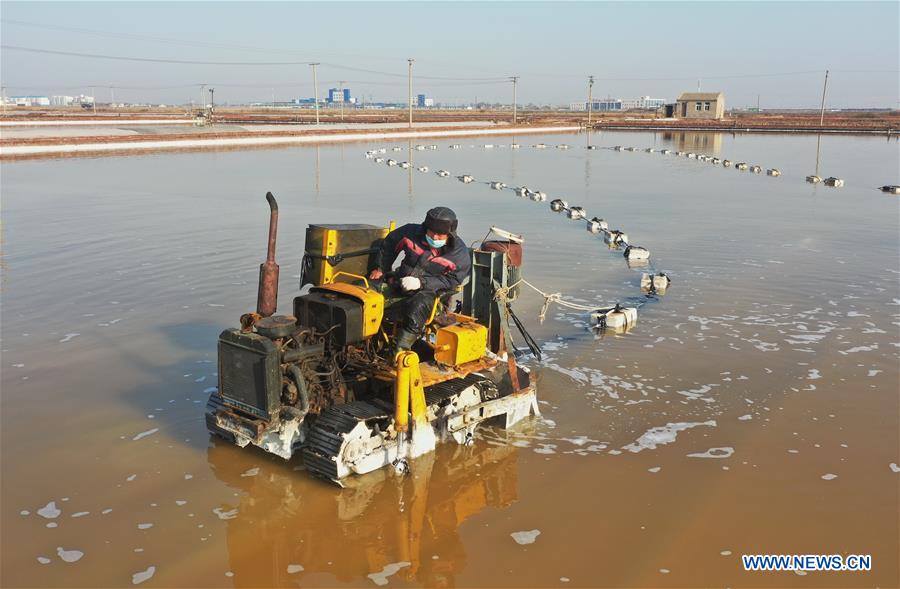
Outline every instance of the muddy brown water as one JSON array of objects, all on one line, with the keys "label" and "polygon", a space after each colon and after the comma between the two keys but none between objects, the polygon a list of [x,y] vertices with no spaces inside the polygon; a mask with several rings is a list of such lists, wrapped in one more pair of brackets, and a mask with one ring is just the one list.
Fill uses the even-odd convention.
[{"label": "muddy brown water", "polygon": [[[803,182],[816,166],[816,137],[604,132],[591,137],[592,144],[683,149],[782,170],[776,179],[670,155],[585,149],[586,135],[520,137],[521,150],[509,150],[510,137],[435,141],[439,149],[385,154],[431,167],[428,173],[386,167],[362,156],[373,144],[3,163],[1,580],[4,587],[264,587],[272,586],[619,587],[898,587],[900,282],[898,199],[875,188],[898,180],[898,142],[884,138],[822,137],[819,175],[843,177],[847,186],[837,189]],[[552,306],[543,325],[536,320],[543,299],[525,290],[515,308],[544,348],[544,361],[528,361],[536,377],[543,416],[511,431],[483,429],[474,448],[447,446],[413,463],[409,478],[375,472],[343,490],[309,479],[300,463],[226,445],[205,433],[204,401],[216,383],[216,337],[255,305],[257,269],[265,255],[267,189],[280,199],[281,309],[296,292],[304,228],[311,222],[403,222],[420,219],[431,205],[449,204],[461,215],[460,234],[474,242],[493,224],[526,235],[524,277],[543,289],[589,305],[620,301],[641,304],[636,328],[625,336],[601,336],[590,331],[585,314]],[[651,251],[653,268],[670,273],[674,283],[664,297],[645,299],[637,287],[640,274],[583,227],[537,203],[432,173],[439,169],[546,191],[605,219]],[[741,554],[872,554],[870,572],[744,572]]]}]

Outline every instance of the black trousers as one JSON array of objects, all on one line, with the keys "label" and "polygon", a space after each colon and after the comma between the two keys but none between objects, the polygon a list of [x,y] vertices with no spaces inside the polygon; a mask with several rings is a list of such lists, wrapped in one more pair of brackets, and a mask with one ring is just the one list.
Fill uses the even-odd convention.
[{"label": "black trousers", "polygon": [[437,294],[432,291],[418,291],[402,300],[399,304],[402,314],[401,325],[408,331],[419,335],[423,333],[427,321],[431,314]]}]

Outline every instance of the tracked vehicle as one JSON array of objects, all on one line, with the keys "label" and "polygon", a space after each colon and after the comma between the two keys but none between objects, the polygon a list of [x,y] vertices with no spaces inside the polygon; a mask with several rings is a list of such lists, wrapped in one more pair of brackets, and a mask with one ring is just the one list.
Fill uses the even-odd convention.
[{"label": "tracked vehicle", "polygon": [[[381,241],[392,227],[366,225],[310,225],[306,232],[300,292],[293,300],[293,315],[276,315],[278,268],[275,259],[278,208],[274,197],[269,192],[270,219],[267,261],[261,266],[257,310],[240,317],[240,327],[223,330],[218,341],[218,389],[210,395],[206,410],[207,430],[241,447],[253,445],[286,459],[301,453],[308,473],[340,485],[342,479],[392,466],[399,474],[409,470],[409,460],[434,450],[439,441],[473,444],[475,429],[488,421],[508,428],[539,411],[529,372],[516,363],[509,325],[511,315],[534,351],[538,351],[511,310],[518,290],[514,286],[521,261],[522,237],[492,227],[500,239],[485,242],[473,252],[472,273],[460,292],[438,292],[424,337],[409,351],[393,352],[399,307],[386,288],[367,279]],[[451,312],[450,299],[462,295]]]}]

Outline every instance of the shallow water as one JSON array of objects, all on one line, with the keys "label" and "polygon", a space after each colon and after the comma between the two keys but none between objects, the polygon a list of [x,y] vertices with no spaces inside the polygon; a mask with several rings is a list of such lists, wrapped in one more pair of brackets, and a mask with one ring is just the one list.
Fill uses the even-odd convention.
[{"label": "shallow water", "polygon": [[[783,170],[777,179],[659,153],[584,150],[587,135],[520,137],[521,150],[508,149],[511,138],[465,139],[461,148],[385,154],[431,167],[428,173],[386,167],[362,157],[371,144],[3,163],[1,581],[3,586],[63,587],[379,586],[898,586],[900,459],[898,348],[900,344],[900,201],[874,189],[898,181],[898,142],[880,137],[822,137],[819,174],[847,180],[840,190],[803,182],[816,167],[816,137],[701,134],[605,133],[590,137],[593,144],[683,149]],[[474,242],[493,224],[526,236],[524,276],[536,286],[584,303],[641,302],[637,327],[625,336],[600,336],[589,331],[585,314],[553,306],[542,326],[536,319],[542,299],[526,290],[515,308],[545,349],[544,361],[534,362],[543,418],[511,431],[482,430],[474,448],[447,446],[413,464],[411,478],[374,473],[344,491],[309,479],[299,463],[219,443],[204,430],[203,403],[216,382],[216,336],[255,305],[257,267],[265,255],[268,189],[280,199],[281,305],[286,308],[296,288],[304,228],[311,222],[403,222],[420,219],[431,205],[450,204],[461,217],[460,234]],[[606,219],[652,253],[653,268],[670,273],[674,284],[662,298],[644,299],[638,288],[640,273],[583,228],[539,203],[433,174],[439,168],[542,190]],[[745,573],[740,554],[873,554],[873,570],[865,573]]]}]

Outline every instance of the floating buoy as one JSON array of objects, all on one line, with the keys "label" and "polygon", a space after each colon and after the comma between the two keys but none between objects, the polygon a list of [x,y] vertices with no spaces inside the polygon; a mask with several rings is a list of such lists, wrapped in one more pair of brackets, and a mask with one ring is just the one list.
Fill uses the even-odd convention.
[{"label": "floating buoy", "polygon": [[415,148],[418,151],[423,151],[427,148],[423,145],[416,145]]},{"label": "floating buoy", "polygon": [[696,159],[697,155],[694,153],[690,152],[686,154],[686,157],[689,159]]},{"label": "floating buoy", "polygon": [[637,148],[633,147],[626,147],[625,150],[630,152],[634,152],[637,151]]},{"label": "floating buoy", "polygon": [[782,175],[782,174],[780,170],[775,168],[772,168],[767,170],[767,172],[766,172],[768,176],[777,177]]},{"label": "floating buoy", "polygon": [[403,161],[405,162],[400,162],[399,166],[403,169],[407,169],[411,167],[409,162]]},{"label": "floating buoy", "polygon": [[646,148],[645,151],[647,153],[654,153],[656,150],[654,148],[650,147],[651,148]]},{"label": "floating buoy", "polygon": [[396,160],[390,159],[388,159],[386,163],[386,165],[391,166],[396,166],[397,164]]},{"label": "floating buoy", "polygon": [[720,158],[716,157],[715,157],[710,160],[712,164],[718,165],[722,163],[722,161]]},{"label": "floating buoy", "polygon": [[534,144],[534,148],[539,149],[546,149],[546,145],[542,143],[540,143],[535,145]]},{"label": "floating buoy", "polygon": [[429,170],[428,166],[421,166],[417,168],[418,171],[423,173],[427,173]]},{"label": "floating buoy", "polygon": [[886,185],[879,188],[882,192],[896,195],[900,193],[900,186],[896,185]]},{"label": "floating buoy", "polygon": [[384,162],[384,158],[380,157],[375,157],[373,161],[376,163],[382,163]]},{"label": "floating buoy", "polygon": [[509,149],[518,149],[520,148],[520,144],[516,143],[511,143],[509,147],[511,148]]},{"label": "floating buoy", "polygon": [[824,185],[832,187],[840,187],[844,186],[844,180],[834,177],[829,177],[824,180]]},{"label": "floating buoy", "polygon": [[668,155],[672,153],[671,150],[667,149],[663,149],[660,153],[664,155]]},{"label": "floating buoy", "polygon": [[757,165],[753,165],[748,168],[750,172],[759,174],[762,170],[760,166]]},{"label": "floating buoy", "polygon": [[565,144],[560,144],[556,146],[557,149],[561,149],[566,150],[564,149],[569,149],[569,145]]},{"label": "floating buoy", "polygon": [[578,220],[586,218],[586,213],[583,207],[576,206],[570,208],[567,212],[568,217],[573,220]]},{"label": "floating buoy", "polygon": [[697,156],[698,161],[707,161],[708,157],[709,156],[703,155],[702,154]]},{"label": "floating buoy", "polygon": [[491,188],[495,190],[500,190],[504,189],[507,185],[505,183],[498,181],[494,181],[490,182],[490,188]]},{"label": "floating buoy", "polygon": [[734,165],[735,169],[738,170],[743,171],[747,170],[749,166],[745,163],[743,162],[739,162]]},{"label": "floating buoy", "polygon": [[595,327],[604,330],[611,330],[620,333],[630,330],[635,324],[637,319],[637,309],[633,307],[621,307],[618,303],[615,307],[604,309],[600,309],[591,313],[591,318],[595,323]]},{"label": "floating buoy", "polygon": [[806,177],[806,182],[814,184],[818,183],[822,181],[821,177],[820,177],[816,175],[810,175]]},{"label": "floating buoy", "polygon": [[650,256],[650,252],[645,248],[638,246],[634,246],[628,245],[623,254],[626,259],[633,260],[648,260]]},{"label": "floating buoy", "polygon": [[681,157],[686,155],[686,152],[682,151],[677,151],[676,150],[675,155]]},{"label": "floating buoy", "polygon": [[484,144],[483,148],[484,147],[486,149],[490,149],[494,148],[494,145],[492,144]]},{"label": "floating buoy", "polygon": [[627,246],[627,234],[619,230],[607,230],[604,235],[604,239],[606,243],[611,246],[616,247],[623,245]]},{"label": "floating buoy", "polygon": [[392,151],[396,152],[400,152],[402,149],[401,147],[395,146],[393,148],[392,146]]},{"label": "floating buoy", "polygon": [[449,149],[459,149],[462,147],[458,144],[453,144],[449,146]]},{"label": "floating buoy", "polygon": [[640,287],[643,293],[663,295],[671,282],[669,277],[664,273],[660,272],[660,273],[653,275],[646,273],[642,274],[640,282]]},{"label": "floating buoy", "polygon": [[612,148],[616,151],[623,151],[623,146],[617,145]]},{"label": "floating buoy", "polygon": [[587,221],[587,230],[592,233],[597,233],[608,230],[608,223],[603,219],[594,216],[591,220]]},{"label": "floating buoy", "polygon": [[546,193],[539,191],[533,191],[528,194],[530,199],[537,202],[541,202],[545,201],[547,197]]},{"label": "floating buoy", "polygon": [[381,148],[376,151],[380,154],[385,154],[387,150],[385,149],[387,148]]},{"label": "floating buoy", "polygon": [[431,144],[433,145],[429,145],[428,148],[430,150],[437,150],[437,145]]},{"label": "floating buoy", "polygon": [[725,158],[722,162],[723,167],[730,167],[732,166],[732,162],[730,160],[726,159]]},{"label": "floating buoy", "polygon": [[555,199],[550,202],[550,206],[551,210],[555,212],[559,212],[563,210],[568,208],[568,203],[561,199]]},{"label": "floating buoy", "polygon": [[523,187],[518,187],[514,188],[514,193],[515,191],[516,196],[523,197],[528,197],[530,192],[528,188],[525,186],[521,186]]},{"label": "floating buoy", "polygon": [[590,150],[596,150],[598,147],[594,145],[589,145],[585,147],[587,148],[585,149]]},{"label": "floating buoy", "polygon": [[440,177],[447,177],[451,174],[448,171],[444,170],[439,170],[435,173]]},{"label": "floating buoy", "polygon": [[470,183],[474,181],[474,177],[470,175],[460,175],[462,176],[457,176],[458,180],[464,183]]},{"label": "floating buoy", "polygon": [[365,156],[367,159],[371,159],[375,155],[376,151],[372,150],[368,151],[366,151]]}]

